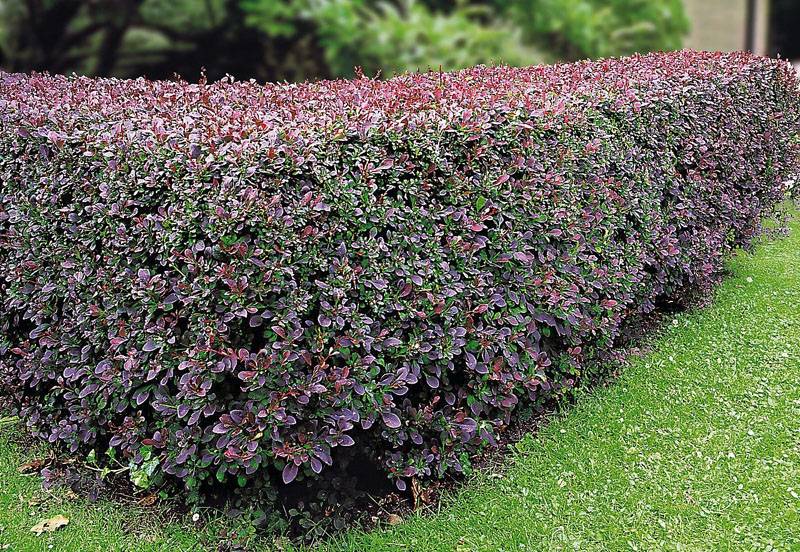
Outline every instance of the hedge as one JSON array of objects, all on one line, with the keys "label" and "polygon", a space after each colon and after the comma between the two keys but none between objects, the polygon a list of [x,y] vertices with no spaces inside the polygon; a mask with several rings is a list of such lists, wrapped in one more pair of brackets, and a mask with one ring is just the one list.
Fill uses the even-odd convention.
[{"label": "hedge", "polygon": [[389,479],[403,492],[421,480],[467,471],[471,455],[495,441],[514,419],[564,394],[614,349],[623,328],[649,312],[710,291],[732,249],[748,245],[787,194],[786,179],[797,171],[800,100],[797,77],[787,63],[745,55],[680,52],[546,67],[479,67],[454,73],[411,74],[384,81],[369,79],[292,84],[158,82],[0,73],[0,286],[0,379],[3,391],[33,436],[127,466],[139,485],[180,484],[193,504],[232,494],[323,518],[338,517],[355,490]]}]

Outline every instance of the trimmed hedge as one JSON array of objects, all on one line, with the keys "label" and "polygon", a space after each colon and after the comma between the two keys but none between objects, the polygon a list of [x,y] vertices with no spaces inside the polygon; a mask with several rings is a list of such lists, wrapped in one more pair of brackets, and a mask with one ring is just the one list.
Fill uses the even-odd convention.
[{"label": "trimmed hedge", "polygon": [[563,394],[614,346],[622,324],[688,295],[707,292],[720,275],[726,253],[749,244],[787,192],[785,180],[797,170],[800,102],[797,79],[787,63],[739,54],[679,52],[549,67],[476,69],[402,76],[385,82],[368,79],[288,85],[224,81],[216,84],[0,74],[0,286],[0,379],[31,433],[76,452],[94,449],[115,455],[143,485],[180,480],[194,501],[237,487],[330,515],[369,462],[404,490],[413,478],[436,478],[468,468],[469,454],[494,441],[516,414]]}]

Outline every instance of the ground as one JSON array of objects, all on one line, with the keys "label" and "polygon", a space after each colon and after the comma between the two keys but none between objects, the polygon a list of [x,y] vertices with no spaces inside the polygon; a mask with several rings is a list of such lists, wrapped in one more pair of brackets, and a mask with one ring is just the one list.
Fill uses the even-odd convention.
[{"label": "ground", "polygon": [[[637,550],[800,550],[800,361],[800,223],[794,221],[790,237],[763,243],[754,255],[740,254],[730,263],[731,275],[720,287],[710,307],[672,317],[648,354],[633,360],[616,381],[581,395],[574,406],[552,419],[537,435],[528,437],[513,447],[503,471],[478,475],[455,496],[447,498],[436,512],[417,515],[398,525],[367,533],[351,532],[320,547],[332,551]],[[17,467],[42,451],[19,448],[12,437],[13,425],[7,424],[0,437],[0,550],[66,550],[200,550],[225,523],[219,519],[201,531],[189,519],[162,524],[148,510],[103,504],[95,505],[42,492],[36,479],[18,474]],[[37,538],[29,529],[40,520],[58,514],[69,517],[70,525]]]}]

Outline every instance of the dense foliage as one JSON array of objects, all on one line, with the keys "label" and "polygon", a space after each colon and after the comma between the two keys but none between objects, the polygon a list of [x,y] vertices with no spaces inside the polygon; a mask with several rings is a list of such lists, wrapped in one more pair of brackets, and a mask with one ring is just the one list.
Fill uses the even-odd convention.
[{"label": "dense foliage", "polygon": [[550,67],[469,69],[459,72],[288,85],[225,82],[196,84],[0,74],[0,392],[9,396],[33,435],[129,467],[136,484],[153,487],[166,479],[182,483],[194,502],[241,486],[241,491],[329,517],[376,473],[402,491],[420,480],[466,470],[471,453],[494,441],[518,414],[562,394],[614,345],[623,324],[664,304],[705,291],[718,279],[726,253],[757,236],[761,221],[786,195],[785,179],[798,168],[799,83],[787,63],[748,56],[683,52]]},{"label": "dense foliage", "polygon": [[516,0],[512,1],[420,0],[92,0],[40,0],[36,1],[0,0],[0,67],[10,71],[48,70],[52,72],[104,76],[171,78],[174,73],[195,79],[203,66],[214,80],[229,74],[241,79],[298,80],[354,75],[354,67],[363,67],[364,74],[390,76],[396,72],[433,69],[451,70],[478,64],[498,63],[527,66],[549,59],[575,59],[679,48],[688,28],[681,0]]},{"label": "dense foliage", "polygon": [[[526,66],[542,61],[545,56],[526,43],[518,27],[502,19],[495,19],[489,6],[459,4],[447,11],[433,10],[418,0],[401,0],[396,4],[386,2],[372,8],[360,0],[315,0],[306,9],[297,11],[296,18],[313,22],[325,60],[332,73],[339,76],[352,76],[357,66],[364,74],[388,77],[401,72],[432,69],[441,70],[453,70],[480,64],[501,63],[516,66]],[[271,33],[274,20],[271,14],[272,3],[259,0],[247,0],[244,5],[253,26]]]},{"label": "dense foliage", "polygon": [[[532,42],[547,46],[558,56],[569,59],[591,58],[622,55],[657,50],[675,50],[680,48],[684,37],[689,32],[689,22],[684,11],[683,0],[520,0],[507,3],[506,11],[525,31]],[[494,0],[503,5],[503,0]]]},{"label": "dense foliage", "polygon": [[675,50],[681,48],[683,38],[689,30],[689,23],[684,11],[683,0],[522,0],[508,2],[494,1],[498,8],[508,15],[524,29],[529,40],[547,48],[561,58],[574,59],[604,57],[660,50]]}]

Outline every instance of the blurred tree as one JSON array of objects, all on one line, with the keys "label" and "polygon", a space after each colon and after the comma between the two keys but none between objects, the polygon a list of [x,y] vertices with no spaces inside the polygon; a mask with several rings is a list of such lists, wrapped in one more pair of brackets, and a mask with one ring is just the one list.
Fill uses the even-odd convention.
[{"label": "blurred tree", "polygon": [[152,78],[169,78],[175,73],[195,78],[203,67],[207,68],[209,78],[216,79],[230,73],[240,78],[254,77],[263,80],[300,80],[329,74],[310,23],[299,21],[291,35],[269,36],[245,23],[245,16],[237,0],[0,0],[0,65],[12,71],[48,70],[52,72],[76,72],[90,75],[131,77],[142,75]]},{"label": "blurred tree", "polygon": [[516,0],[512,2],[493,0],[496,7],[523,28],[527,39],[546,48],[560,58],[568,60],[626,55],[636,52],[679,49],[689,29],[689,22],[684,9],[683,0]]},{"label": "blurred tree", "polygon": [[194,79],[204,66],[212,80],[230,73],[237,77],[276,81],[352,75],[354,66],[361,66],[366,74],[391,75],[401,71],[433,68],[452,69],[482,63],[500,62],[523,66],[551,59],[609,56],[645,50],[678,48],[688,25],[679,0],[199,0],[0,0],[0,66],[13,71],[46,70],[54,72],[130,77],[169,78],[175,73]]},{"label": "blurred tree", "polygon": [[419,0],[401,0],[397,3],[386,2],[370,3],[360,0],[296,0],[292,3],[272,0],[242,0],[242,7],[248,15],[247,22],[273,36],[287,36],[294,32],[291,21],[305,21],[314,25],[327,65],[335,76],[352,76],[356,66],[369,75],[380,74],[387,77],[401,72],[432,69],[454,70],[474,65],[500,62],[513,65],[529,65],[542,61],[543,55],[524,43],[521,31],[510,23],[492,18],[490,6],[457,2],[447,11],[435,11]]},{"label": "blurred tree", "polygon": [[[542,61],[544,56],[532,47],[524,43],[520,29],[503,20],[493,20],[488,6],[459,4],[448,13],[433,11],[420,2],[413,0],[403,0],[399,6],[386,2],[364,14],[363,31],[354,41],[355,51],[360,54],[360,64],[367,73],[381,72],[387,76],[406,71],[434,69],[453,70],[480,64],[501,63],[518,66],[531,65]],[[344,73],[348,69],[341,66],[336,68],[337,73]]]}]

